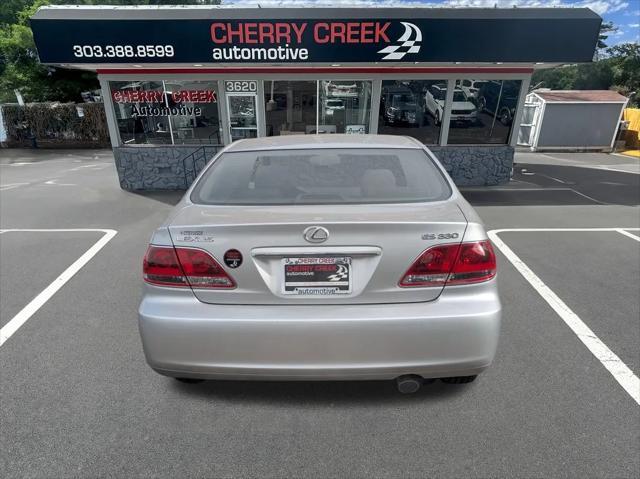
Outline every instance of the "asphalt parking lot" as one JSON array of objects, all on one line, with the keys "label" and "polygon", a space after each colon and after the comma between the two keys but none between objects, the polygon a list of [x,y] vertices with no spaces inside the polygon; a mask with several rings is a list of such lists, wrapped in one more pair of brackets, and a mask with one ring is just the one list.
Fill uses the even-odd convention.
[{"label": "asphalt parking lot", "polygon": [[637,160],[614,155],[518,153],[514,181],[502,187],[463,190],[485,222],[499,251],[499,281],[504,310],[500,347],[494,365],[473,384],[456,386],[435,383],[410,396],[399,395],[391,382],[209,382],[190,386],[152,373],[145,363],[137,330],[136,313],[141,291],[141,261],[151,231],[162,222],[180,194],[136,194],[120,190],[110,151],[41,152],[0,150],[0,368],[0,453],[2,477],[482,477],[639,477],[640,417],[638,377],[640,370],[640,173]]}]

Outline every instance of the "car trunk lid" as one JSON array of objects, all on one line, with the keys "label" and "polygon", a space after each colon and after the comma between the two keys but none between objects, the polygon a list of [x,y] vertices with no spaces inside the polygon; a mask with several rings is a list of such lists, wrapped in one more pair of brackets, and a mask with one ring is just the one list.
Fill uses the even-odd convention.
[{"label": "car trunk lid", "polygon": [[[437,244],[462,242],[467,222],[454,200],[434,203],[355,205],[228,206],[187,205],[173,217],[169,229],[175,246],[199,248],[207,251],[222,265],[238,286],[233,290],[193,289],[199,301],[216,304],[328,304],[389,303],[430,301],[439,297],[442,287],[400,288],[397,283],[415,259],[426,249]],[[322,233],[316,238],[310,236],[309,230]],[[240,253],[241,261],[232,249]]]}]

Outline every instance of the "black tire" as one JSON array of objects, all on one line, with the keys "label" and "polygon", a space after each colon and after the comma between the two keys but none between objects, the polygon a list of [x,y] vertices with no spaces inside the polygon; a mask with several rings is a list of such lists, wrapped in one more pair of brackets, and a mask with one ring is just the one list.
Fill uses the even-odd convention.
[{"label": "black tire", "polygon": [[204,382],[204,379],[190,378],[184,378],[178,377],[174,379],[178,380],[177,381],[188,384],[196,384]]},{"label": "black tire", "polygon": [[441,378],[441,381],[448,384],[464,384],[473,382],[477,377],[477,375],[473,375],[471,376],[449,377],[445,378]]},{"label": "black tire", "polygon": [[509,110],[505,108],[501,111],[500,116],[500,121],[503,125],[508,126],[511,122],[512,121],[511,114]]}]

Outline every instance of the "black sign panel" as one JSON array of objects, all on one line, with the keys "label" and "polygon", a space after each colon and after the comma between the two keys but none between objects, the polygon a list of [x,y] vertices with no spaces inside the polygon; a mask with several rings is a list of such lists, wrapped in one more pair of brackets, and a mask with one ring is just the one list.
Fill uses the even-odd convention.
[{"label": "black sign panel", "polygon": [[197,64],[368,63],[391,64],[402,62],[584,62],[592,60],[600,23],[600,17],[582,18],[505,18],[503,14],[498,18],[432,18],[296,19],[270,20],[254,19],[143,19],[121,20],[76,19],[72,20],[33,18],[31,24],[40,59],[44,63],[61,64],[139,64],[176,63]]}]

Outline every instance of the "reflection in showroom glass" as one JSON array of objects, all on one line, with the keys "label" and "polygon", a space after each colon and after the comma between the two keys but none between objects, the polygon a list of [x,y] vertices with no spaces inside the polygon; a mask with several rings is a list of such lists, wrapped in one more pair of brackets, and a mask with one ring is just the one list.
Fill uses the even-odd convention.
[{"label": "reflection in showroom glass", "polygon": [[113,81],[109,82],[121,143],[126,145],[145,144],[221,144],[220,129],[220,120],[215,81],[161,80],[162,81]]},{"label": "reflection in showroom glass", "polygon": [[320,100],[317,133],[332,133],[365,134],[369,132],[369,125],[371,94],[371,81],[357,81],[343,80],[339,81],[329,80],[320,80],[319,85]]},{"label": "reflection in showroom glass", "polygon": [[427,108],[427,99],[430,89],[435,86],[442,85],[446,90],[446,80],[383,80],[382,85],[378,126],[378,134],[391,134],[411,136],[426,144],[437,144],[440,136],[440,126],[444,108],[444,97],[431,103],[431,108]]},{"label": "reflection in showroom glass", "polygon": [[332,80],[323,80],[319,81],[265,81],[265,111],[267,136],[273,136],[295,134],[330,134],[334,133],[361,134],[369,132],[370,109],[372,85],[372,81]]},{"label": "reflection in showroom glass", "polygon": [[508,144],[521,86],[521,80],[484,80],[462,79],[456,81],[448,140],[448,144]]},{"label": "reflection in showroom glass", "polygon": [[265,99],[266,136],[275,136],[295,134],[305,134],[309,128],[316,128],[317,85],[315,81],[264,81]]}]

